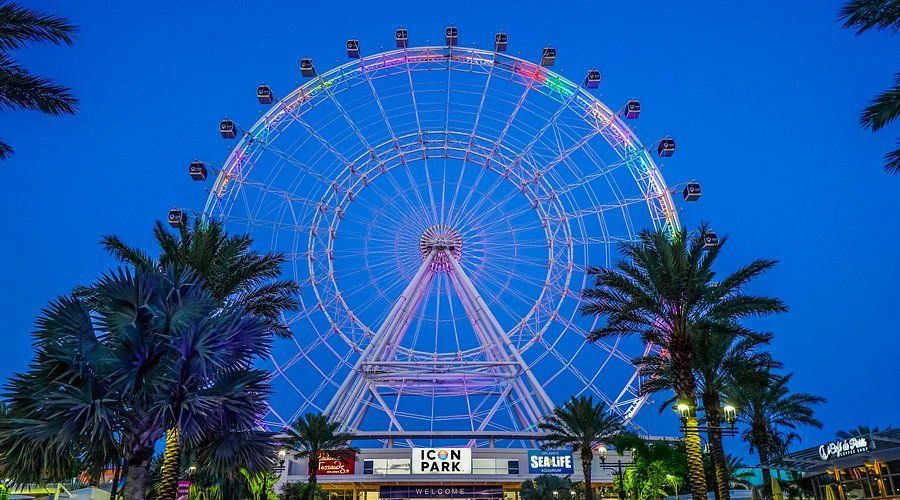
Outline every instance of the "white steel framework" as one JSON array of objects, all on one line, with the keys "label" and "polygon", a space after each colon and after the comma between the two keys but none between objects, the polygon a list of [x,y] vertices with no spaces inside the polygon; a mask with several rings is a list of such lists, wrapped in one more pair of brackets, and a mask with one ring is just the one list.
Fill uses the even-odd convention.
[{"label": "white steel framework", "polygon": [[225,220],[233,230],[252,232],[257,241],[289,256],[289,277],[300,283],[302,310],[287,318],[296,336],[291,345],[281,345],[270,361],[276,393],[266,423],[279,428],[308,411],[325,411],[348,428],[361,431],[407,431],[530,432],[553,405],[573,394],[592,394],[629,421],[645,400],[640,394],[640,369],[630,361],[650,348],[628,338],[586,345],[584,338],[598,320],[580,316],[581,290],[589,285],[585,267],[615,262],[618,243],[635,240],[641,228],[678,229],[672,197],[655,162],[621,116],[576,84],[536,64],[501,53],[462,47],[417,47],[366,56],[316,76],[274,104],[242,136],[217,176],[206,205],[205,216]]}]

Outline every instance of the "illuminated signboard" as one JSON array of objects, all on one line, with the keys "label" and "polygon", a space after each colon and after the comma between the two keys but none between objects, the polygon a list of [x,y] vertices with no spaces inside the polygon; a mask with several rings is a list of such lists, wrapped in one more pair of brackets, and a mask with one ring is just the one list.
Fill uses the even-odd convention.
[{"label": "illuminated signboard", "polygon": [[335,451],[321,451],[319,455],[319,460],[316,472],[319,475],[351,475],[355,473],[355,455],[353,451],[343,450]]},{"label": "illuminated signboard", "polygon": [[849,439],[836,441],[825,444],[819,446],[819,455],[822,460],[836,459],[861,453],[865,453],[869,451],[868,443],[865,438],[851,438]]},{"label": "illuminated signboard", "polygon": [[528,470],[529,474],[573,474],[573,458],[571,452],[567,450],[529,450],[528,455]]},{"label": "illuminated signboard", "polygon": [[413,474],[471,474],[471,449],[467,448],[413,448],[412,453],[411,468]]}]

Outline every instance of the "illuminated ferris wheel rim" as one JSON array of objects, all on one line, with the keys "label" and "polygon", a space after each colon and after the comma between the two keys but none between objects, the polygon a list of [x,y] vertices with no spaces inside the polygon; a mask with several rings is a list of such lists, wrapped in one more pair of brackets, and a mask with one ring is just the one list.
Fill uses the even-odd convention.
[{"label": "illuminated ferris wheel rim", "polygon": [[[462,47],[430,46],[393,50],[357,59],[316,76],[274,104],[250,129],[242,131],[239,142],[218,174],[204,210],[204,217],[216,217],[221,204],[227,203],[234,181],[241,185],[244,166],[252,166],[286,127],[295,123],[320,100],[333,99],[344,90],[344,83],[408,74],[411,82],[413,73],[435,69],[481,71],[488,75],[499,75],[562,103],[565,108],[582,110],[582,118],[619,154],[621,165],[609,165],[609,171],[627,163],[640,169],[640,178],[634,177],[643,195],[633,200],[617,200],[619,204],[646,202],[653,227],[672,232],[680,227],[669,189],[650,154],[618,114],[579,86],[542,66],[502,53]],[[344,158],[339,150],[332,151],[344,165],[343,170],[333,177],[317,180],[334,185],[357,186],[358,190],[323,190],[320,197],[300,200],[304,204],[327,209],[313,211],[313,223],[304,229],[309,232],[308,253],[310,278],[320,304],[326,300],[319,292],[312,260],[317,251],[313,241],[317,233],[326,234],[337,231],[345,209],[363,189],[379,177],[413,162],[433,158],[454,158],[473,163],[483,162],[485,169],[507,177],[513,186],[530,180],[530,175],[538,173],[541,181],[522,193],[547,220],[553,219],[572,242],[568,216],[577,205],[567,198],[566,187],[555,175],[553,166],[536,164],[498,137],[493,138],[475,131],[419,127],[417,132],[403,134],[379,143],[351,158]],[[616,409],[630,419],[647,398],[635,396],[626,410]],[[350,306],[344,302],[332,273],[329,293],[352,314]],[[410,358],[425,359],[434,353],[400,348]],[[464,359],[484,353],[475,348],[461,353],[447,353],[446,358],[456,355]],[[636,380],[636,371],[615,400],[620,401]],[[532,308],[510,332],[515,332],[534,312]],[[565,274],[564,290],[568,288],[573,271],[570,267]],[[542,330],[521,348],[526,351],[540,336]],[[375,333],[367,324],[361,322],[370,341]],[[338,331],[338,335],[349,345],[355,342]],[[336,322],[323,307],[322,311],[333,326]],[[546,239],[552,246],[553,238],[545,226]],[[328,259],[328,266],[333,272],[335,263]],[[586,276],[580,282],[582,288],[587,285]],[[542,356],[549,356],[555,343]],[[318,174],[310,167],[310,177]],[[553,271],[548,266],[547,280]],[[561,294],[559,304],[567,299]],[[535,135],[536,142],[543,130]]]}]

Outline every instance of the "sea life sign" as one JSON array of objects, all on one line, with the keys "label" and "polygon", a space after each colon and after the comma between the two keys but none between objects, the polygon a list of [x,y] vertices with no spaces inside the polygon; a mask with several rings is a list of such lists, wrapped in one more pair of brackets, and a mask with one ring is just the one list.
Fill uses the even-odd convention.
[{"label": "sea life sign", "polygon": [[411,467],[413,474],[471,474],[471,449],[467,448],[413,448],[412,452]]},{"label": "sea life sign", "polygon": [[869,451],[868,441],[864,438],[851,438],[849,439],[836,441],[825,444],[819,446],[819,455],[822,460],[836,459],[861,453],[865,453]]},{"label": "sea life sign", "polygon": [[529,474],[573,474],[573,460],[572,453],[567,450],[529,450],[528,455],[528,470]]}]

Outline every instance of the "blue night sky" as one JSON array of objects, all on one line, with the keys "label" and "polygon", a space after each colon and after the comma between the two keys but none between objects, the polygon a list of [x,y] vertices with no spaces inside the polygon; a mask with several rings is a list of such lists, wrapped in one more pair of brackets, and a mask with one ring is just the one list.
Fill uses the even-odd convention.
[{"label": "blue night sky", "polygon": [[[449,21],[460,28],[461,44],[487,47],[498,27],[510,34],[510,52],[535,61],[542,47],[551,42],[560,52],[555,69],[574,80],[594,65],[603,73],[600,97],[614,108],[637,96],[645,107],[635,130],[648,144],[668,133],[677,138],[679,151],[662,169],[670,184],[697,178],[704,186],[702,202],[682,207],[682,221],[693,228],[703,219],[731,238],[719,268],[726,272],[757,257],[777,258],[782,264],[753,290],[782,297],[790,305],[790,313],[754,325],[777,332],[772,350],[795,375],[794,388],[826,396],[829,402],[818,412],[826,427],[801,431],[805,444],[814,445],[855,424],[897,425],[897,358],[900,348],[898,295],[900,271],[900,178],[881,171],[881,156],[893,146],[898,126],[873,135],[856,125],[860,108],[875,94],[891,85],[900,55],[900,39],[877,33],[857,38],[836,23],[837,1],[683,2],[668,1],[588,2],[391,2],[377,8],[370,2],[153,2],[134,8],[121,2],[31,1],[31,5],[65,15],[81,28],[76,47],[35,47],[15,54],[25,66],[72,87],[82,103],[77,116],[55,119],[31,113],[2,114],[0,133],[16,150],[16,156],[1,165],[0,209],[2,277],[3,348],[0,352],[0,379],[24,368],[31,356],[29,331],[44,303],[114,264],[96,243],[103,234],[115,233],[136,244],[151,246],[150,225],[174,205],[201,209],[206,192],[187,177],[187,164],[196,157],[221,165],[233,143],[222,141],[216,127],[225,114],[251,124],[260,111],[253,93],[262,80],[285,93],[299,82],[299,57],[312,56],[323,70],[344,61],[343,41],[356,36],[369,54],[392,44],[392,31],[401,24],[408,28],[413,45],[438,40]],[[638,421],[655,434],[676,432],[675,419],[648,407]]]}]

